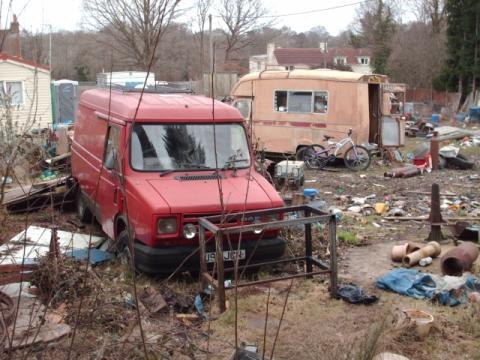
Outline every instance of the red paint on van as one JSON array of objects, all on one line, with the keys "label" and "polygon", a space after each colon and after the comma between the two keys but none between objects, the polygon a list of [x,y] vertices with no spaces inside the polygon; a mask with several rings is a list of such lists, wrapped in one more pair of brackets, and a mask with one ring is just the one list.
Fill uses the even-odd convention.
[{"label": "red paint on van", "polygon": [[[276,190],[255,170],[253,153],[247,138],[242,117],[238,110],[228,105],[200,96],[184,94],[159,94],[145,93],[139,106],[140,93],[94,89],[82,93],[79,103],[72,149],[72,173],[80,188],[79,198],[94,215],[108,236],[117,241],[124,241],[127,222],[134,233],[136,266],[143,271],[153,273],[166,273],[173,269],[198,248],[198,236],[187,239],[183,232],[185,224],[194,223],[199,216],[221,214],[217,176],[220,176],[226,212],[232,212],[280,207],[284,205]],[[259,235],[244,233],[241,248],[246,250],[247,258],[253,253],[252,262],[268,261],[282,256],[285,244],[276,230]],[[212,140],[216,130],[217,154],[218,172],[213,165]],[[198,255],[185,262],[185,269],[198,270]],[[210,243],[208,251],[214,251]],[[133,120],[137,113],[134,127]]]}]

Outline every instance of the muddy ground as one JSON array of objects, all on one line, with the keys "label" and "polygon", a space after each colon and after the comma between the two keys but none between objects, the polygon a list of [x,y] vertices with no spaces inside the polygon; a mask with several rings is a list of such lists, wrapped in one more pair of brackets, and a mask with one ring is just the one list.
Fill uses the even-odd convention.
[{"label": "muddy ground", "polygon": [[[317,277],[311,280],[297,279],[239,289],[238,294],[238,314],[235,318],[235,296],[233,290],[227,293],[229,309],[222,315],[208,296],[203,299],[210,320],[179,318],[178,313],[194,314],[193,301],[198,289],[198,283],[186,273],[168,281],[139,274],[135,279],[125,260],[120,258],[93,268],[79,278],[71,275],[84,270],[67,263],[66,276],[72,279],[70,286],[84,291],[66,293],[50,306],[75,331],[74,344],[72,334],[54,343],[38,345],[3,355],[7,358],[67,358],[94,359],[143,358],[145,348],[151,359],[228,359],[237,341],[257,344],[260,353],[269,358],[275,341],[274,359],[371,359],[374,354],[384,351],[400,354],[412,359],[480,359],[480,307],[470,304],[452,308],[433,304],[427,300],[418,300],[379,290],[374,286],[377,277],[400,265],[392,262],[389,257],[392,245],[411,241],[423,242],[429,234],[429,224],[417,220],[403,221],[387,220],[370,209],[368,214],[349,213],[347,209],[352,206],[351,197],[376,196],[366,202],[373,204],[386,201],[403,205],[404,216],[416,217],[428,215],[430,196],[419,192],[430,193],[432,183],[438,183],[442,193],[452,194],[449,200],[463,199],[464,207],[451,205],[442,212],[445,218],[477,216],[475,201],[480,201],[479,180],[475,178],[480,167],[480,152],[478,148],[461,151],[476,161],[476,171],[443,170],[407,179],[387,179],[382,174],[392,166],[376,163],[366,172],[354,173],[342,168],[333,168],[328,171],[308,172],[305,187],[316,188],[328,207],[334,206],[344,212],[338,227],[338,234],[343,234],[339,244],[339,282],[353,282],[363,287],[367,293],[378,296],[379,301],[371,305],[352,305],[340,300],[330,299],[328,277]],[[98,226],[80,228],[75,212],[48,209],[28,215],[10,215],[1,237],[8,238],[29,225],[49,226],[53,223],[66,230],[99,233]],[[419,339],[412,328],[402,323],[402,309],[419,309],[431,313],[435,319],[434,326],[428,338]],[[134,281],[140,297],[146,287],[162,294],[168,305],[152,315],[142,304],[137,311],[135,305]],[[316,254],[324,258],[327,252],[322,229],[316,229],[314,239]],[[293,253],[304,250],[301,236],[294,232],[289,234],[289,246]],[[292,269],[263,269],[256,277],[263,279]],[[452,246],[452,237],[449,227],[443,228],[446,239],[442,252]],[[439,274],[439,259],[435,259],[432,265],[423,271]],[[140,312],[145,342],[144,348],[137,320]],[[266,336],[264,331],[268,296],[268,319]],[[472,271],[479,275],[480,265],[478,259]],[[416,145],[411,140],[407,152]]]}]

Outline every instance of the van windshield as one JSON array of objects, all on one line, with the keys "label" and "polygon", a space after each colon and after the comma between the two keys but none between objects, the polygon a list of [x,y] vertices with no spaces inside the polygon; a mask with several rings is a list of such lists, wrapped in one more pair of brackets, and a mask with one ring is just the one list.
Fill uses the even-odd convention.
[{"label": "van windshield", "polygon": [[[139,123],[134,126],[131,142],[131,165],[134,170],[145,171],[189,170],[216,169],[214,141],[214,126],[210,124],[143,124]],[[217,159],[219,169],[248,167],[250,163],[250,157],[248,144],[244,127],[240,124],[229,123],[229,124],[215,124]]]}]

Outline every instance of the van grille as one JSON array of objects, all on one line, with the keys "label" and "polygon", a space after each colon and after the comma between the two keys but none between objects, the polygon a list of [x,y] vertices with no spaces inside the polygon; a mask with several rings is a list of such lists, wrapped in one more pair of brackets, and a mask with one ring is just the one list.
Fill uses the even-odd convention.
[{"label": "van grille", "polygon": [[224,178],[223,175],[214,173],[215,174],[203,175],[191,175],[177,176],[176,178],[177,180],[186,181],[205,180],[211,180],[222,179]]}]

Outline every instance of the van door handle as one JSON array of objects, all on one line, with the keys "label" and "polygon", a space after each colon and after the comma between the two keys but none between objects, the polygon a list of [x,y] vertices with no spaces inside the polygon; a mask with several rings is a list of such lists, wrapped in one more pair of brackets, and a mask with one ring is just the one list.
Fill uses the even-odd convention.
[{"label": "van door handle", "polygon": [[116,206],[117,204],[118,192],[118,188],[114,188],[113,193],[113,202]]}]

